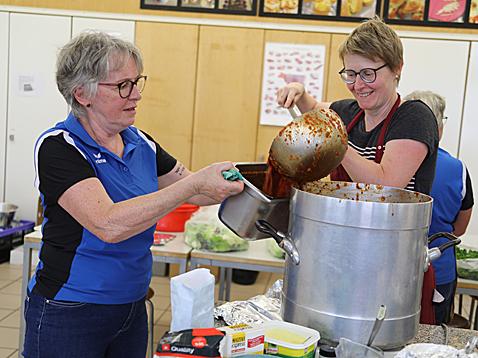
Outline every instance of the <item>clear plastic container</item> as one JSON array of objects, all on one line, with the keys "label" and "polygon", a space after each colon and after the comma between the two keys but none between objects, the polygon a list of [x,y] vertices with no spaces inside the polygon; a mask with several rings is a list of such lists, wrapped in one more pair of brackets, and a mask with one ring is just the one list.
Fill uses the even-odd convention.
[{"label": "clear plastic container", "polygon": [[358,357],[363,358],[381,358],[385,356],[382,351],[376,348],[367,346],[350,340],[346,338],[339,338],[339,344],[336,349],[336,358],[356,358]]}]

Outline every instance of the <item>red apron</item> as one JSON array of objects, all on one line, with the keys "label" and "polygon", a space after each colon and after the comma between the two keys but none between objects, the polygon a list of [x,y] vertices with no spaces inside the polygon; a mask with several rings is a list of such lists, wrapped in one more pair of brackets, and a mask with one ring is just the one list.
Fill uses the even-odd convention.
[{"label": "red apron", "polygon": [[[431,264],[428,270],[424,275],[424,278],[422,290],[421,308],[420,319],[420,323],[431,324],[435,324],[435,318],[433,305],[433,301],[432,303],[435,286],[434,270]],[[380,163],[384,153],[384,140],[393,115],[400,104],[400,98],[399,94],[397,99],[387,116],[380,131],[377,143],[376,152],[374,160],[376,163]],[[351,182],[352,180],[342,165],[340,165],[330,173],[331,180],[338,181],[344,181]],[[355,125],[361,120],[364,113],[362,108],[347,126],[347,133],[349,134]]]}]

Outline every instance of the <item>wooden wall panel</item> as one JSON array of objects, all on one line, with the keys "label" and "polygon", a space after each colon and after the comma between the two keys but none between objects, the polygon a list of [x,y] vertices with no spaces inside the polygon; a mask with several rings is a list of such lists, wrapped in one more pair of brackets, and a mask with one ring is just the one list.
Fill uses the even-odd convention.
[{"label": "wooden wall panel", "polygon": [[339,48],[341,43],[344,42],[348,35],[334,34],[332,36],[330,56],[329,69],[327,73],[328,75],[328,80],[326,101],[330,102],[346,98],[353,98],[352,94],[347,90],[346,86],[337,73],[343,68],[343,64],[339,57]]},{"label": "wooden wall panel", "polygon": [[[320,44],[325,45],[326,49],[325,51],[326,57],[324,72],[324,76],[326,76],[329,65],[330,49],[331,35],[324,33],[295,32],[293,31],[279,31],[267,30],[265,36],[265,42],[277,42],[297,44],[312,44],[316,45]],[[274,126],[258,125],[258,129],[257,148],[255,158],[256,161],[264,161],[267,159],[270,146],[273,139],[281,128],[282,127]],[[324,99],[326,98],[327,88],[327,81],[324,81],[324,86],[323,91]]]},{"label": "wooden wall panel", "polygon": [[215,27],[201,26],[200,33],[195,113],[192,164],[194,170],[214,162],[227,160],[236,161],[253,161],[255,157],[257,129],[257,119],[260,94],[262,58],[263,54],[264,31],[255,29]]},{"label": "wooden wall panel", "polygon": [[142,101],[139,106],[136,125],[150,134],[172,155],[189,167],[191,163],[191,153],[194,103],[198,40],[198,25],[181,25],[141,22],[138,22],[136,28],[136,43],[143,53],[145,66],[144,73],[148,75],[148,78]]}]

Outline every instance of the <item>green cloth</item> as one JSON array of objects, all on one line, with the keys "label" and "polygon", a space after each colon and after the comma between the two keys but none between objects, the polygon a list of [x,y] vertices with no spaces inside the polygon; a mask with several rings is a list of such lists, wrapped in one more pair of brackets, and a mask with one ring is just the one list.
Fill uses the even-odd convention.
[{"label": "green cloth", "polygon": [[226,171],[223,171],[222,173],[222,177],[223,175],[224,179],[231,181],[239,180],[243,180],[244,179],[241,173],[236,169],[230,169]]}]

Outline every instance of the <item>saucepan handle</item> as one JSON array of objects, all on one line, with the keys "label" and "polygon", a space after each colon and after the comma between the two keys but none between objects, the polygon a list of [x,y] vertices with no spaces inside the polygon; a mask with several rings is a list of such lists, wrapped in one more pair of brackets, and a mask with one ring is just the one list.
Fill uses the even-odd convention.
[{"label": "saucepan handle", "polygon": [[300,111],[296,105],[294,105],[288,108],[289,113],[294,120],[301,116],[301,115]]},{"label": "saucepan handle", "polygon": [[428,244],[441,237],[446,237],[449,241],[437,247],[432,248],[427,250],[425,265],[425,271],[428,269],[429,263],[439,258],[444,251],[449,248],[457,245],[461,243],[461,239],[450,233],[445,232],[441,232],[431,235],[428,239]]},{"label": "saucepan handle", "polygon": [[275,239],[278,244],[288,255],[294,264],[298,265],[300,262],[300,258],[299,253],[291,237],[279,231],[271,224],[267,221],[262,219],[258,219],[255,223],[256,228],[261,232],[269,235]]}]

